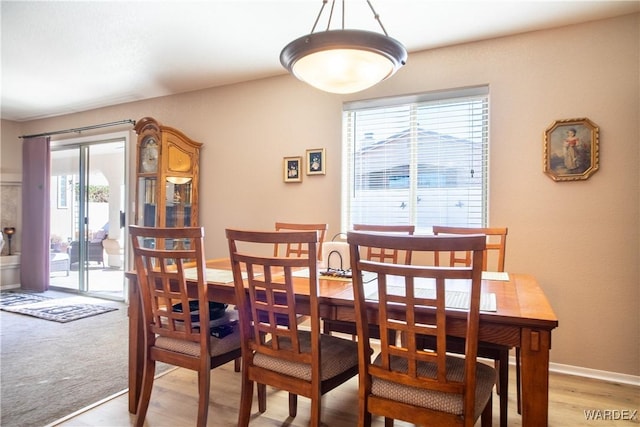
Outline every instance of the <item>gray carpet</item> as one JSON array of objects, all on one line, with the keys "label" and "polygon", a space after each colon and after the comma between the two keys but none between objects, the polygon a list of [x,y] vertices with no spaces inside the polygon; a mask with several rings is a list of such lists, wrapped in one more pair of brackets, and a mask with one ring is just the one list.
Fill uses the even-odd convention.
[{"label": "gray carpet", "polygon": [[[58,323],[4,311],[0,311],[0,425],[4,427],[41,427],[86,406],[127,388],[128,320],[126,306],[122,303],[92,299],[88,301],[119,308],[118,310],[68,323]],[[62,294],[49,291],[42,295],[58,297]]]}]

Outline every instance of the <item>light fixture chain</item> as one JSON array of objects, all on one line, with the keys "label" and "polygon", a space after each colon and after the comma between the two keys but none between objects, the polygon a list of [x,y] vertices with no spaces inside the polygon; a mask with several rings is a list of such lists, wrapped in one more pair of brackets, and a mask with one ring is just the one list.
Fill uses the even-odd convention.
[{"label": "light fixture chain", "polygon": [[321,8],[314,23],[310,33],[311,34],[313,33],[318,23],[323,11],[325,6],[328,1],[329,0],[323,0]]},{"label": "light fixture chain", "polygon": [[335,0],[333,0],[332,3],[327,24],[327,28],[326,31],[329,31],[331,26],[331,23],[335,6]]},{"label": "light fixture chain", "polygon": [[374,17],[378,22],[382,30],[387,37],[388,35],[388,34],[380,19],[379,15],[376,12],[370,0],[367,0],[367,2],[374,16]]}]

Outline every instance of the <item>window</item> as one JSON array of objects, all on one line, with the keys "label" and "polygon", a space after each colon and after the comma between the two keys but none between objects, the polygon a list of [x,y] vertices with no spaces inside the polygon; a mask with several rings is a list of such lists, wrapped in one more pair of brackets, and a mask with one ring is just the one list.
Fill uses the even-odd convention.
[{"label": "window", "polygon": [[482,227],[487,225],[488,151],[488,86],[369,101],[358,101],[344,104],[343,112],[342,229],[351,229],[354,224],[414,224],[417,231],[430,232],[432,225]]}]

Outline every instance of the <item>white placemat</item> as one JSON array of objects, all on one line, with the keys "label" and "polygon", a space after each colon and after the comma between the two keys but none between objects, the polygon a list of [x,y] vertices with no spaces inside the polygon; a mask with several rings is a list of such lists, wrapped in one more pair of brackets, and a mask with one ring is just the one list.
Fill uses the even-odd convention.
[{"label": "white placemat", "polygon": [[[207,282],[226,283],[232,283],[234,279],[233,278],[233,272],[230,270],[207,268],[205,270],[205,279]],[[189,268],[185,270],[185,278],[192,280],[197,280],[197,268]],[[247,277],[246,273],[242,273],[243,278]]]},{"label": "white placemat", "polygon": [[483,271],[482,274],[482,278],[483,280],[504,281],[509,281],[509,274],[506,272],[501,272]]},{"label": "white placemat", "polygon": [[293,272],[292,275],[293,277],[308,278],[309,278],[309,269],[307,268],[299,270]]}]

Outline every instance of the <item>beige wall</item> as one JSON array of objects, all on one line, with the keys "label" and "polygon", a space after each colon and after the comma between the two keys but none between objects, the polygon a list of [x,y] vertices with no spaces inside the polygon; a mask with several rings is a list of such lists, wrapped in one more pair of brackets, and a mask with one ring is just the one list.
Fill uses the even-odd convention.
[{"label": "beige wall", "polygon": [[[491,125],[490,225],[510,227],[506,270],[533,274],[539,279],[561,323],[553,336],[552,362],[640,376],[640,338],[639,209],[640,27],[639,14],[619,18],[410,54],[408,65],[390,80],[371,90],[345,97],[318,92],[286,75],[254,82],[178,95],[21,124],[19,132],[34,133],[150,115],[164,124],[178,128],[204,144],[201,163],[201,224],[207,229],[207,257],[225,256],[226,250],[223,231],[225,227],[270,228],[276,220],[330,223],[329,237],[339,231],[341,119],[341,102],[482,84],[490,85]],[[588,117],[600,127],[600,170],[587,181],[555,183],[542,172],[542,133],[555,120]],[[282,183],[282,156],[304,155],[305,149],[321,147],[327,149],[327,176],[304,177],[303,184]],[[19,143],[14,132],[6,132],[2,128],[3,169],[15,163],[4,158],[5,148]]]},{"label": "beige wall", "polygon": [[[20,230],[22,230],[21,221],[21,194],[22,194],[20,182],[21,178],[22,150],[22,146],[17,138],[20,134],[21,124],[16,122],[2,121],[0,127],[0,230],[6,227],[16,227],[16,233],[12,239],[12,253],[21,252]],[[5,278],[9,279],[6,283],[13,284],[18,283],[19,274],[16,272],[16,280],[11,279],[3,274],[3,284]],[[8,245],[6,244],[1,253],[4,255],[8,254]]]}]

